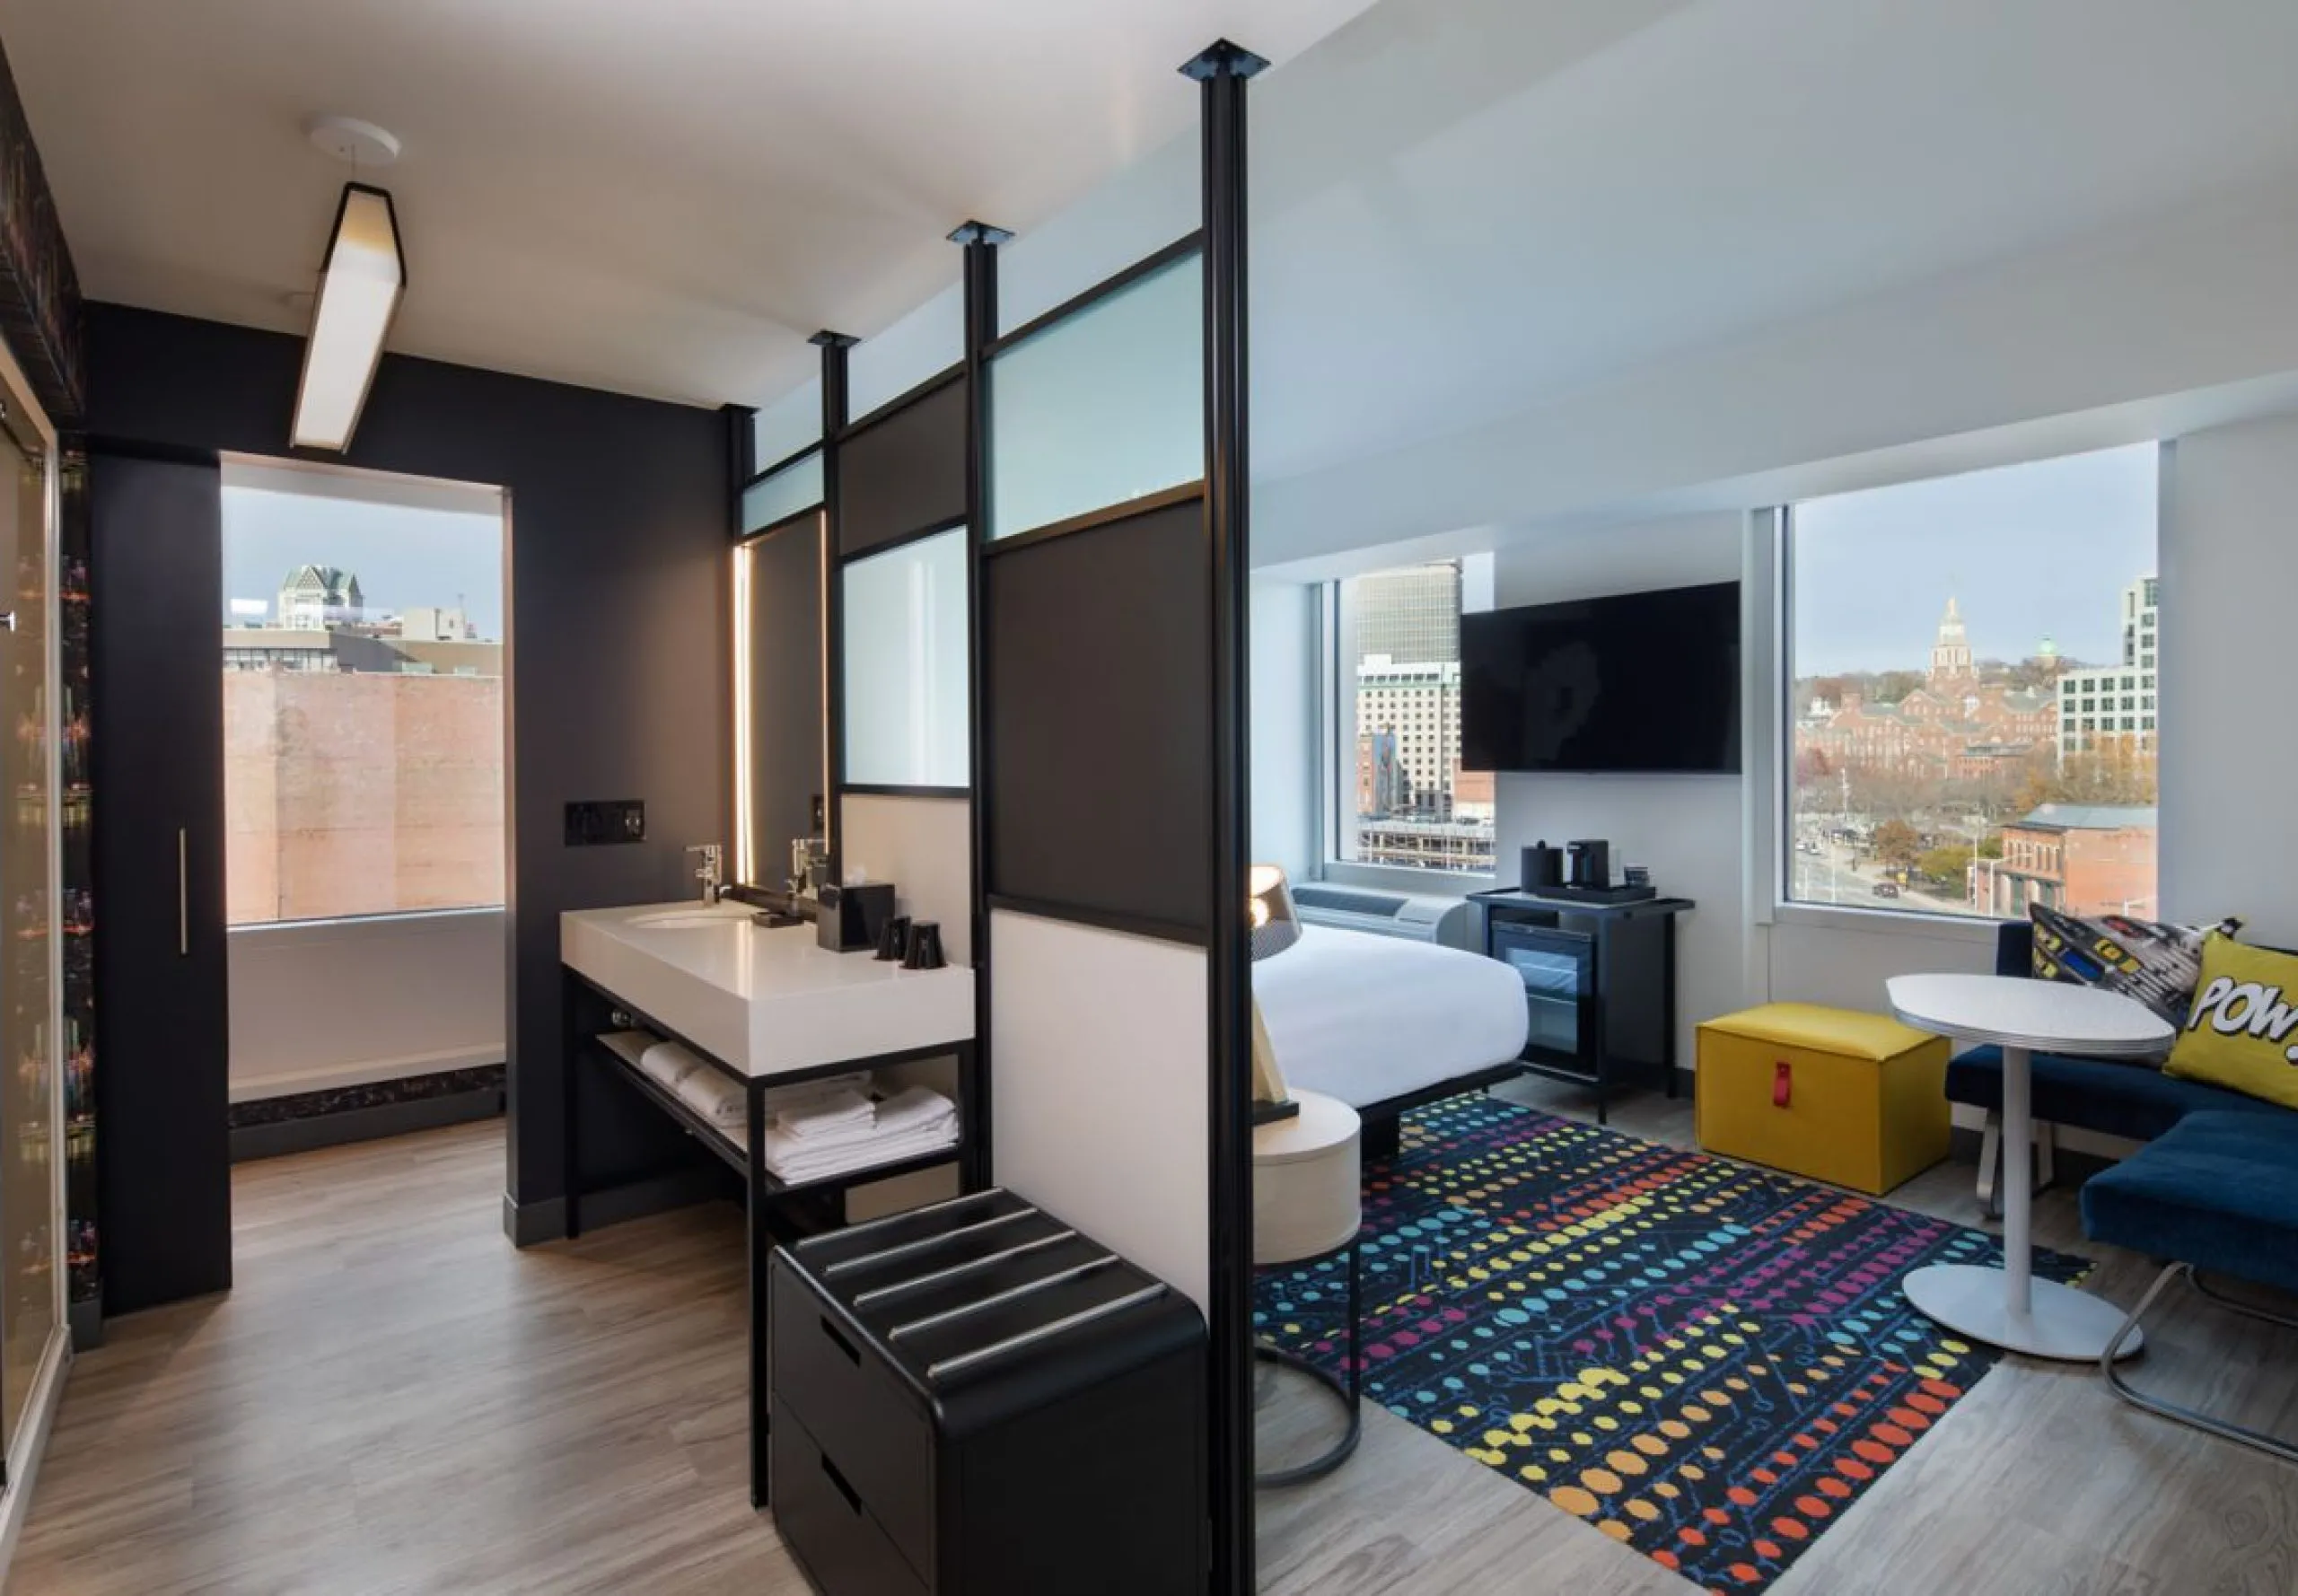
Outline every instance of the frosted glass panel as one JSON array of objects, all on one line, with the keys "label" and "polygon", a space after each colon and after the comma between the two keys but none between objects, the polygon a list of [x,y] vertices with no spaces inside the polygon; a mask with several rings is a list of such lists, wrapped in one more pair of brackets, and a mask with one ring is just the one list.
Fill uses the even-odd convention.
[{"label": "frosted glass panel", "polygon": [[847,564],[844,568],[843,648],[846,781],[856,785],[961,787],[969,783],[967,634],[967,529],[961,527]]},{"label": "frosted glass panel", "polygon": [[1194,253],[1012,347],[995,360],[990,390],[994,414],[990,536],[999,539],[1198,479],[1204,473],[1201,267]]},{"label": "frosted glass panel", "polygon": [[745,533],[757,531],[823,502],[823,469],[821,453],[817,450],[771,476],[749,487],[744,490],[742,527]]}]

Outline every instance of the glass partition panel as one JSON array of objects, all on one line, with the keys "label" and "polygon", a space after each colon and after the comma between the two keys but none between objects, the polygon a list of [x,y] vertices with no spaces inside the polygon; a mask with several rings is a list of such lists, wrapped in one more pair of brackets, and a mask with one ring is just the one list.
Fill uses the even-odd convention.
[{"label": "glass partition panel", "polygon": [[817,449],[770,476],[749,486],[743,492],[742,527],[745,533],[755,532],[822,502],[824,496],[822,456]]},{"label": "glass partition panel", "polygon": [[843,652],[846,780],[855,785],[964,787],[969,781],[967,643],[966,528],[960,527],[851,562],[844,567]]},{"label": "glass partition panel", "polygon": [[1198,479],[1204,475],[1201,258],[1192,253],[1067,317],[1002,353],[994,362],[990,538],[1003,538]]}]

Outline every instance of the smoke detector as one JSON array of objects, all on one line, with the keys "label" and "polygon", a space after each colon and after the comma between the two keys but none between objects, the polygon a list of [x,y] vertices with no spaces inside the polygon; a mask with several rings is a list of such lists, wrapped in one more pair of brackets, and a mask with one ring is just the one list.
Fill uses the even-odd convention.
[{"label": "smoke detector", "polygon": [[335,159],[361,169],[379,169],[394,163],[401,150],[398,136],[378,125],[355,118],[330,115],[313,118],[306,126],[307,137],[314,147]]}]

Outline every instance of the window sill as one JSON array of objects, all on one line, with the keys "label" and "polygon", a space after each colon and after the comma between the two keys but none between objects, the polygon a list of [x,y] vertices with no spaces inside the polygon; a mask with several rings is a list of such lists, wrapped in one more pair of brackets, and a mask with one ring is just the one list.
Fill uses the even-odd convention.
[{"label": "window sill", "polygon": [[1417,896],[1463,899],[1470,892],[1490,890],[1496,884],[1496,874],[1419,870],[1405,867],[1363,864],[1329,859],[1323,864],[1317,879],[1332,885],[1401,892]]},{"label": "window sill", "polygon": [[1966,943],[1995,943],[2000,921],[1988,917],[1952,916],[1911,909],[1838,906],[1782,902],[1772,906],[1771,924],[1814,929],[1913,937]]}]

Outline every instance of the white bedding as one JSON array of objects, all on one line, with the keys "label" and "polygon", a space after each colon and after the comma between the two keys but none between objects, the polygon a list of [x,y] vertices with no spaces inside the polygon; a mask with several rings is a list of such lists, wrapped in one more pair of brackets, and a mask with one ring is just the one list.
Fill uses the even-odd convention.
[{"label": "white bedding", "polygon": [[1527,1038],[1528,1013],[1522,978],[1507,964],[1459,950],[1329,927],[1307,925],[1293,948],[1252,965],[1253,987],[1279,1067],[1291,1088],[1307,1088],[1362,1107],[1517,1057]]}]

